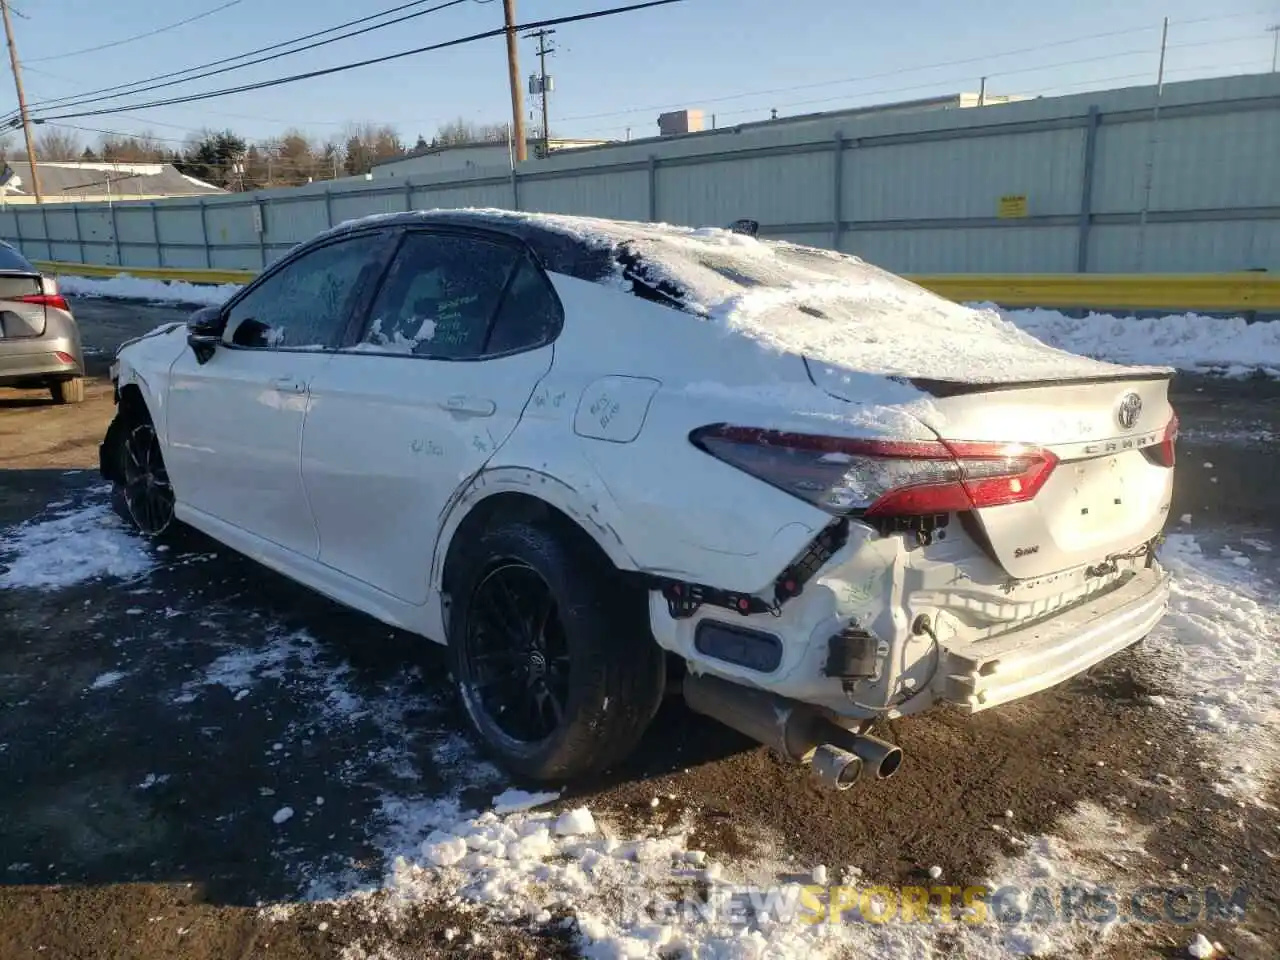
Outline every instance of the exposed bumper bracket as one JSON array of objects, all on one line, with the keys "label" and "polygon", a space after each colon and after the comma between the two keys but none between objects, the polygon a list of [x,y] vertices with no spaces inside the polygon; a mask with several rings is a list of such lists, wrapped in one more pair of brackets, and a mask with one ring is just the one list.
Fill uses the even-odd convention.
[{"label": "exposed bumper bracket", "polygon": [[945,659],[940,674],[944,685],[940,696],[971,714],[1041,691],[1078,674],[1146,636],[1160,620],[1168,604],[1168,576],[1158,564],[1135,572],[1118,586],[1044,622],[989,639],[963,644],[943,641]]},{"label": "exposed bumper bracket", "polygon": [[655,577],[653,587],[663,593],[672,619],[685,619],[692,616],[702,605],[707,604],[733,610],[744,616],[763,613],[778,615],[783,604],[802,593],[805,585],[848,541],[848,519],[839,518],[822,530],[798,557],[775,579],[773,603],[756,595],[725,590],[711,586]]}]

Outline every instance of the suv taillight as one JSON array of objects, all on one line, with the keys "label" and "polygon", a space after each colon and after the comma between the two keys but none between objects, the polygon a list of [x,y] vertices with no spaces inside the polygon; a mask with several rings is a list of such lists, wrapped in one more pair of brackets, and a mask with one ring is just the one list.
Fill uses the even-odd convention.
[{"label": "suv taillight", "polygon": [[11,298],[16,302],[49,307],[65,311],[70,309],[66,300],[62,295],[55,293],[42,293]]},{"label": "suv taillight", "polygon": [[1151,462],[1160,466],[1172,468],[1176,462],[1176,445],[1179,429],[1179,421],[1175,412],[1166,426],[1161,442],[1157,445],[1144,448],[1143,452]]},{"label": "suv taillight", "polygon": [[1028,501],[1042,488],[1058,462],[1054,453],[1034,446],[980,442],[871,440],[791,433],[721,424],[700,428],[689,439],[706,453],[833,514],[862,513],[872,516],[907,516],[934,515]]}]

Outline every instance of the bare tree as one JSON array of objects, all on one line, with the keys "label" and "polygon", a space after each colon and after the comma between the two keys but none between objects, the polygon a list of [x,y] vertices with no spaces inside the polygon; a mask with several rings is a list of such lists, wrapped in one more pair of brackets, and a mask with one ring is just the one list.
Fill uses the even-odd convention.
[{"label": "bare tree", "polygon": [[286,131],[279,140],[276,153],[281,167],[281,180],[285,185],[301,185],[317,179],[316,147],[306,135],[298,130],[292,129]]},{"label": "bare tree", "polygon": [[367,122],[360,124],[350,124],[345,132],[345,169],[349,175],[355,176],[369,172],[374,165],[402,156],[407,152],[394,126]]},{"label": "bare tree", "polygon": [[[38,160],[51,161],[67,161],[79,159],[84,148],[77,134],[72,131],[53,128],[47,128],[40,131],[36,137],[35,146]],[[14,151],[11,158],[24,160],[28,159],[25,149]]]},{"label": "bare tree", "polygon": [[126,136],[109,135],[102,138],[99,154],[104,160],[116,162],[130,162],[135,163],[164,162],[169,154],[159,139],[149,132]]},{"label": "bare tree", "polygon": [[431,145],[436,146],[496,142],[507,142],[509,127],[507,123],[491,123],[483,124],[470,121],[462,117],[458,118],[439,127]]}]

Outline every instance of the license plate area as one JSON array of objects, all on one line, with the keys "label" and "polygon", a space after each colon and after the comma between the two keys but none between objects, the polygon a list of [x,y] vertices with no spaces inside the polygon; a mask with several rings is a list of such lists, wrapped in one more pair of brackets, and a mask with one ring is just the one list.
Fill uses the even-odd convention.
[{"label": "license plate area", "polygon": [[1120,456],[1109,456],[1064,465],[1072,474],[1072,489],[1065,512],[1081,530],[1098,531],[1113,529],[1118,525],[1124,526],[1126,518],[1131,518],[1137,502],[1129,502],[1134,492],[1126,482],[1124,465]]}]

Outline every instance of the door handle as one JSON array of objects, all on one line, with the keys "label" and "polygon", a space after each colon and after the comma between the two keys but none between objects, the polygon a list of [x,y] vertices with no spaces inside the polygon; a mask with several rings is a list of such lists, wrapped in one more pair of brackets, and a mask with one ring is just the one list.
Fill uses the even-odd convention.
[{"label": "door handle", "polygon": [[492,416],[496,411],[496,404],[492,400],[476,397],[457,395],[446,399],[439,405],[445,410],[456,415],[484,417]]},{"label": "door handle", "polygon": [[279,377],[271,379],[270,384],[271,388],[281,393],[302,394],[306,392],[306,387],[304,383],[297,379],[292,377]]}]

